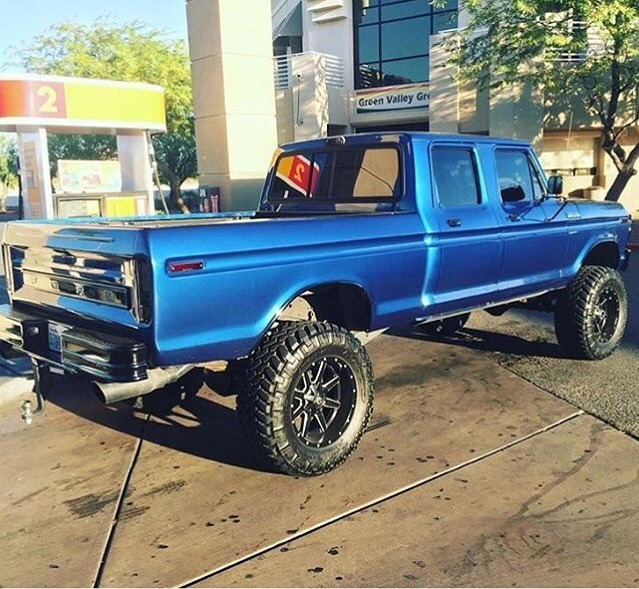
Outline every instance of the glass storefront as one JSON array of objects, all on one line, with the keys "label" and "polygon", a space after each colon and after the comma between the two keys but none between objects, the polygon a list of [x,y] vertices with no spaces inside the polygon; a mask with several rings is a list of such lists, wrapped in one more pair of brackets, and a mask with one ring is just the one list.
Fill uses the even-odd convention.
[{"label": "glass storefront", "polygon": [[447,0],[434,6],[431,0],[354,0],[355,78],[355,89],[388,86],[429,81],[429,36],[444,30],[457,28],[458,0]]}]

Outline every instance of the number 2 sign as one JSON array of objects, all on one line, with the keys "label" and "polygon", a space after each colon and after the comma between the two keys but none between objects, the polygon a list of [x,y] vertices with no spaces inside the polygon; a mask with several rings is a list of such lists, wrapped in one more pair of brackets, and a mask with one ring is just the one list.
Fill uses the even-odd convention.
[{"label": "number 2 sign", "polygon": [[166,130],[164,92],[161,87],[147,84],[53,76],[49,77],[24,74],[4,74],[0,73],[0,126],[40,126],[48,128],[91,128],[112,130],[121,128],[157,130],[162,131]]},{"label": "number 2 sign", "polygon": [[0,80],[0,118],[49,119],[56,118],[67,118],[67,105],[65,85],[61,82],[55,81],[29,79],[25,80]]},{"label": "number 2 sign", "polygon": [[33,116],[66,118],[66,106],[64,85],[61,83],[46,83],[40,84],[36,82],[31,82],[33,86],[31,94],[34,98],[31,115]]}]

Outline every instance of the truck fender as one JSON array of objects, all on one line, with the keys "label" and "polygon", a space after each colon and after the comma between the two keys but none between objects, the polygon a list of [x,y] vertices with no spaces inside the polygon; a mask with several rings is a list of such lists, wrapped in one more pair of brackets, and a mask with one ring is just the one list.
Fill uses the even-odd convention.
[{"label": "truck fender", "polygon": [[618,269],[621,258],[619,247],[614,235],[607,235],[596,238],[584,248],[573,269],[575,275],[582,266],[591,265],[603,266]]},{"label": "truck fender", "polygon": [[278,321],[327,321],[353,331],[367,330],[371,323],[372,313],[372,305],[370,297],[366,290],[360,285],[352,282],[332,282],[316,285],[300,290],[288,298],[287,302],[281,306],[269,323],[267,331]]}]

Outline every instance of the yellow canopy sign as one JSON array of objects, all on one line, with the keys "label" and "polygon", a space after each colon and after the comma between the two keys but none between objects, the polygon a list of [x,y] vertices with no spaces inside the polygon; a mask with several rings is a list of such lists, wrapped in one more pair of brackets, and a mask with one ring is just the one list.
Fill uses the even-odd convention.
[{"label": "yellow canopy sign", "polygon": [[23,74],[0,74],[0,130],[10,131],[21,125],[32,125],[41,127],[73,129],[141,129],[153,131],[162,131],[166,130],[164,92],[161,87],[148,84],[74,78],[38,76]]}]

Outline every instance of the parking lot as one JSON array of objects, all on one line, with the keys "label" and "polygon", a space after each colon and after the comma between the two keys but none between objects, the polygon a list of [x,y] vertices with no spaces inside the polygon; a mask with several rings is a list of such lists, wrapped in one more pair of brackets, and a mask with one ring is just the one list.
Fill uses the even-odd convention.
[{"label": "parking lot", "polygon": [[[639,359],[639,255],[635,253],[628,270],[624,275],[629,301],[629,318],[621,349],[610,357],[600,362],[576,362],[566,357],[556,341],[553,328],[552,314],[510,312],[498,318],[491,317],[485,313],[474,313],[464,334],[456,339],[456,344],[489,353],[504,367],[546,390],[550,391],[639,439],[639,399],[636,383]],[[635,225],[634,236],[639,235],[639,230]]]}]

